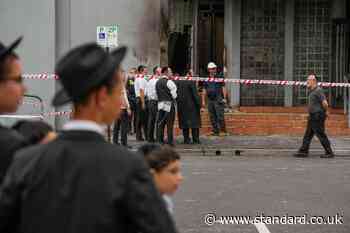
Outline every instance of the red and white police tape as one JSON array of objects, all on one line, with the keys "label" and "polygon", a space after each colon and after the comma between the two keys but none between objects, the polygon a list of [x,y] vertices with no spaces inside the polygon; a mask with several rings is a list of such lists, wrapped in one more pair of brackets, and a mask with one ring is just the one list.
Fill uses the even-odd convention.
[{"label": "red and white police tape", "polygon": [[[306,86],[306,81],[299,81],[277,80],[264,80],[246,79],[214,78],[204,77],[182,76],[172,76],[172,80],[194,81],[205,82],[221,82],[238,84],[249,85],[267,85],[290,86]],[[23,78],[27,79],[40,80],[57,80],[60,78],[54,74],[23,74]],[[350,83],[342,83],[322,82],[318,82],[318,85],[322,87],[343,87],[350,88]],[[144,78],[151,79],[155,76],[151,75],[136,75],[135,78]]]}]

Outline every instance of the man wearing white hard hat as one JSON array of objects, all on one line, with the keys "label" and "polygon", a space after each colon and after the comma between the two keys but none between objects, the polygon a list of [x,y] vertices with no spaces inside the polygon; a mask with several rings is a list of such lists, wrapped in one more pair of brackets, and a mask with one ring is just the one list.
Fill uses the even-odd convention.
[{"label": "man wearing white hard hat", "polygon": [[208,101],[208,110],[212,127],[212,136],[219,136],[221,130],[222,134],[226,134],[226,130],[224,116],[224,109],[225,107],[227,94],[224,82],[218,82],[217,69],[217,65],[213,62],[208,63],[208,70],[210,81],[204,83],[204,88],[202,96],[202,106],[205,106],[206,97]]}]

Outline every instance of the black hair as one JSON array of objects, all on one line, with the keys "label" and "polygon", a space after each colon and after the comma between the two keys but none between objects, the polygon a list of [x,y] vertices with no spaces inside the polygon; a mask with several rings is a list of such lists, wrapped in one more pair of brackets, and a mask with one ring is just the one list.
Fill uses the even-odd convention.
[{"label": "black hair", "polygon": [[308,75],[308,76],[313,75],[315,78],[317,83],[318,79],[318,78],[316,74],[314,73],[316,72],[310,71]]},{"label": "black hair", "polygon": [[143,72],[146,67],[147,66],[141,65],[139,66],[138,66],[137,70],[139,73]]},{"label": "black hair", "polygon": [[155,66],[153,69],[153,74],[156,74],[156,72],[159,67],[160,66]]},{"label": "black hair", "polygon": [[26,140],[29,144],[34,145],[39,143],[46,137],[48,133],[53,131],[53,129],[50,125],[43,121],[34,121],[22,120],[17,122],[13,127],[12,125],[12,129],[16,130],[19,134],[23,135]]},{"label": "black hair", "polygon": [[180,160],[180,155],[172,148],[168,146],[161,146],[157,144],[145,144],[138,149],[138,152],[142,154],[150,168],[155,170],[155,171],[159,172],[167,166],[172,162],[179,160]]},{"label": "black hair", "polygon": [[5,78],[7,71],[7,67],[5,66],[7,66],[9,61],[12,60],[19,59],[18,55],[15,53],[13,52],[0,59],[0,81],[6,80],[5,79]]},{"label": "black hair", "polygon": [[162,74],[168,73],[168,71],[169,67],[167,66],[161,68],[163,69],[161,70]]}]

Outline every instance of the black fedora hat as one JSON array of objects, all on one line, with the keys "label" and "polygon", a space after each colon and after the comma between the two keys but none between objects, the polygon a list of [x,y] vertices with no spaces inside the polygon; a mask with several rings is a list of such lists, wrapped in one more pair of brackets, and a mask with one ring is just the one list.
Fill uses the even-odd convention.
[{"label": "black fedora hat", "polygon": [[54,97],[52,103],[53,106],[59,106],[79,100],[93,89],[101,85],[105,81],[112,78],[116,69],[120,64],[125,56],[127,51],[127,47],[120,47],[109,53],[107,52],[101,47],[95,43],[88,43],[75,48],[70,51],[57,63],[55,71],[63,87],[62,90],[58,91]]},{"label": "black fedora hat", "polygon": [[7,56],[12,53],[13,53],[13,50],[17,48],[17,47],[20,43],[23,37],[22,36],[18,38],[7,47],[5,46],[0,42],[0,60],[4,59]]}]

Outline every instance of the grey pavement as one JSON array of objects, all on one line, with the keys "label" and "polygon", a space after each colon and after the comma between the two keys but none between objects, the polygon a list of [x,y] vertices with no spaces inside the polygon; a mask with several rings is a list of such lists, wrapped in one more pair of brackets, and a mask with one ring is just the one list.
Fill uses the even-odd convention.
[{"label": "grey pavement", "polygon": [[350,157],[340,157],[333,159],[323,159],[316,157],[301,159],[283,156],[276,157],[256,156],[243,156],[239,157],[227,156],[193,156],[189,155],[182,158],[184,181],[179,190],[174,196],[175,208],[175,219],[180,232],[193,233],[218,232],[226,233],[237,232],[258,232],[254,225],[232,224],[223,225],[219,223],[209,226],[205,224],[204,218],[206,214],[213,213],[219,216],[255,216],[262,213],[266,216],[301,216],[305,214],[309,216],[333,216],[337,214],[343,216],[343,224],[305,225],[300,224],[288,225],[275,224],[266,226],[271,233],[350,233]]},{"label": "grey pavement", "polygon": [[[270,136],[237,136],[215,137],[201,136],[201,145],[186,145],[182,144],[183,138],[180,136],[176,138],[176,149],[184,155],[190,154],[191,155],[236,155],[236,151],[241,151],[240,155],[245,156],[253,155],[272,156],[292,156],[292,154],[298,150],[302,143],[302,136],[296,137],[277,135]],[[350,135],[347,137],[330,137],[332,147],[338,156],[346,157],[350,155]],[[315,137],[312,142],[310,149],[310,156],[318,156],[324,153],[324,151],[318,139]],[[131,136],[129,142],[132,147],[135,148],[146,142],[136,142],[133,136]]]}]

